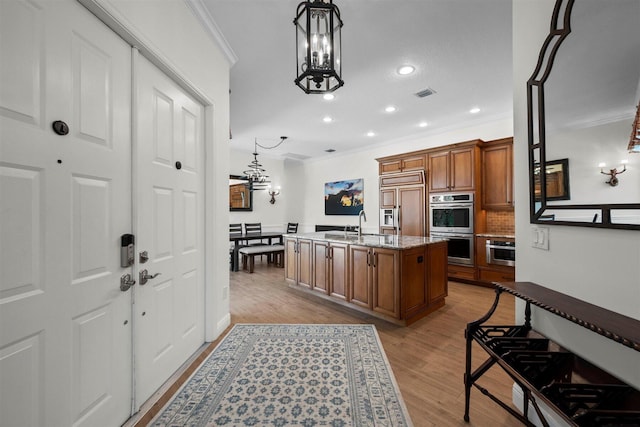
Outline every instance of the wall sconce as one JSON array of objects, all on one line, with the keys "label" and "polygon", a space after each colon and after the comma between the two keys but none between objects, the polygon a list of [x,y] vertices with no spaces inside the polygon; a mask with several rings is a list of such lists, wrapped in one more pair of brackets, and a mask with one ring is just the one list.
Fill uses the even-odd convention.
[{"label": "wall sconce", "polygon": [[628,162],[627,160],[623,160],[619,163],[622,165],[622,170],[618,170],[617,168],[610,169],[609,172],[605,172],[603,168],[607,166],[605,163],[601,163],[597,166],[601,169],[600,173],[610,176],[610,179],[604,183],[606,183],[613,187],[618,185],[619,181],[616,176],[626,171],[626,165]]},{"label": "wall sconce", "polygon": [[271,186],[268,186],[267,189],[268,194],[271,196],[270,203],[271,204],[275,204],[275,196],[279,195],[280,193],[280,188],[279,186],[274,189],[271,188]]}]

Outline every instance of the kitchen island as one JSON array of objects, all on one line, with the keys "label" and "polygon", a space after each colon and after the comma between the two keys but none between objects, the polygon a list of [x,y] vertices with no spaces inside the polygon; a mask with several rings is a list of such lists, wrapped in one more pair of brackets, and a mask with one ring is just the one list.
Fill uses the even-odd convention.
[{"label": "kitchen island", "polygon": [[332,231],[284,235],[285,255],[285,277],[292,287],[338,303],[353,309],[373,315],[399,325],[408,325],[444,306],[448,290],[447,279],[447,239],[425,237],[369,234],[359,235],[349,232]]}]

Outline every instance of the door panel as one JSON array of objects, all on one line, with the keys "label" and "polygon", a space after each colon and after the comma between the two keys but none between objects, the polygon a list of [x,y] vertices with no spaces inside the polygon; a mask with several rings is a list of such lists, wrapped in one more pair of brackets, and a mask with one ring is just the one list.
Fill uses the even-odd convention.
[{"label": "door panel", "polygon": [[136,401],[139,406],[190,357],[204,341],[204,191],[203,107],[141,55],[135,55],[137,63],[138,129],[135,146],[138,195],[136,230],[139,251],[148,251],[149,261],[138,265],[138,271],[146,269],[149,275],[160,274],[136,288],[136,306],[134,314],[136,321]]},{"label": "door panel", "polygon": [[[0,69],[2,80],[0,87],[0,254],[0,409],[3,425],[27,425],[86,426],[122,424],[130,415],[131,389],[131,292],[120,292],[120,276],[133,270],[120,267],[119,235],[131,232],[131,144],[130,137],[131,71],[130,47],[75,1],[0,1]],[[55,135],[51,125],[54,120],[64,120],[70,129],[67,135]]]},{"label": "door panel", "polygon": [[400,235],[411,236],[425,236],[425,202],[424,187],[420,187],[398,188],[398,195],[400,231]]}]

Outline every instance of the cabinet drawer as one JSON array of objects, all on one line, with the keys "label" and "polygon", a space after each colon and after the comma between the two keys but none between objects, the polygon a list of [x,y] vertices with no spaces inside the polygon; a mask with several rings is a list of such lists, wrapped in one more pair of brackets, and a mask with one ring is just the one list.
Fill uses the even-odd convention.
[{"label": "cabinet drawer", "polygon": [[505,270],[497,270],[480,268],[479,273],[479,280],[489,282],[494,282],[515,281],[515,271]]},{"label": "cabinet drawer", "polygon": [[475,280],[475,268],[471,267],[449,264],[448,267],[448,276],[450,277],[471,280]]}]

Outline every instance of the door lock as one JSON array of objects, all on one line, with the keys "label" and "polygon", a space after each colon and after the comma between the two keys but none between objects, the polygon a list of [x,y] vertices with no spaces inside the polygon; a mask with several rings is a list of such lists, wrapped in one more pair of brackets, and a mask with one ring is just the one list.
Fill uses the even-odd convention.
[{"label": "door lock", "polygon": [[141,263],[145,263],[149,260],[148,251],[147,252],[146,250],[139,253],[139,262]]},{"label": "door lock", "polygon": [[146,284],[148,280],[153,279],[162,273],[158,273],[151,275],[149,275],[148,271],[149,270],[145,269],[140,271],[139,276],[140,285],[142,285]]},{"label": "door lock", "polygon": [[121,275],[120,284],[120,290],[124,292],[130,289],[136,282],[135,280],[132,280],[131,274],[126,274],[122,276]]}]

